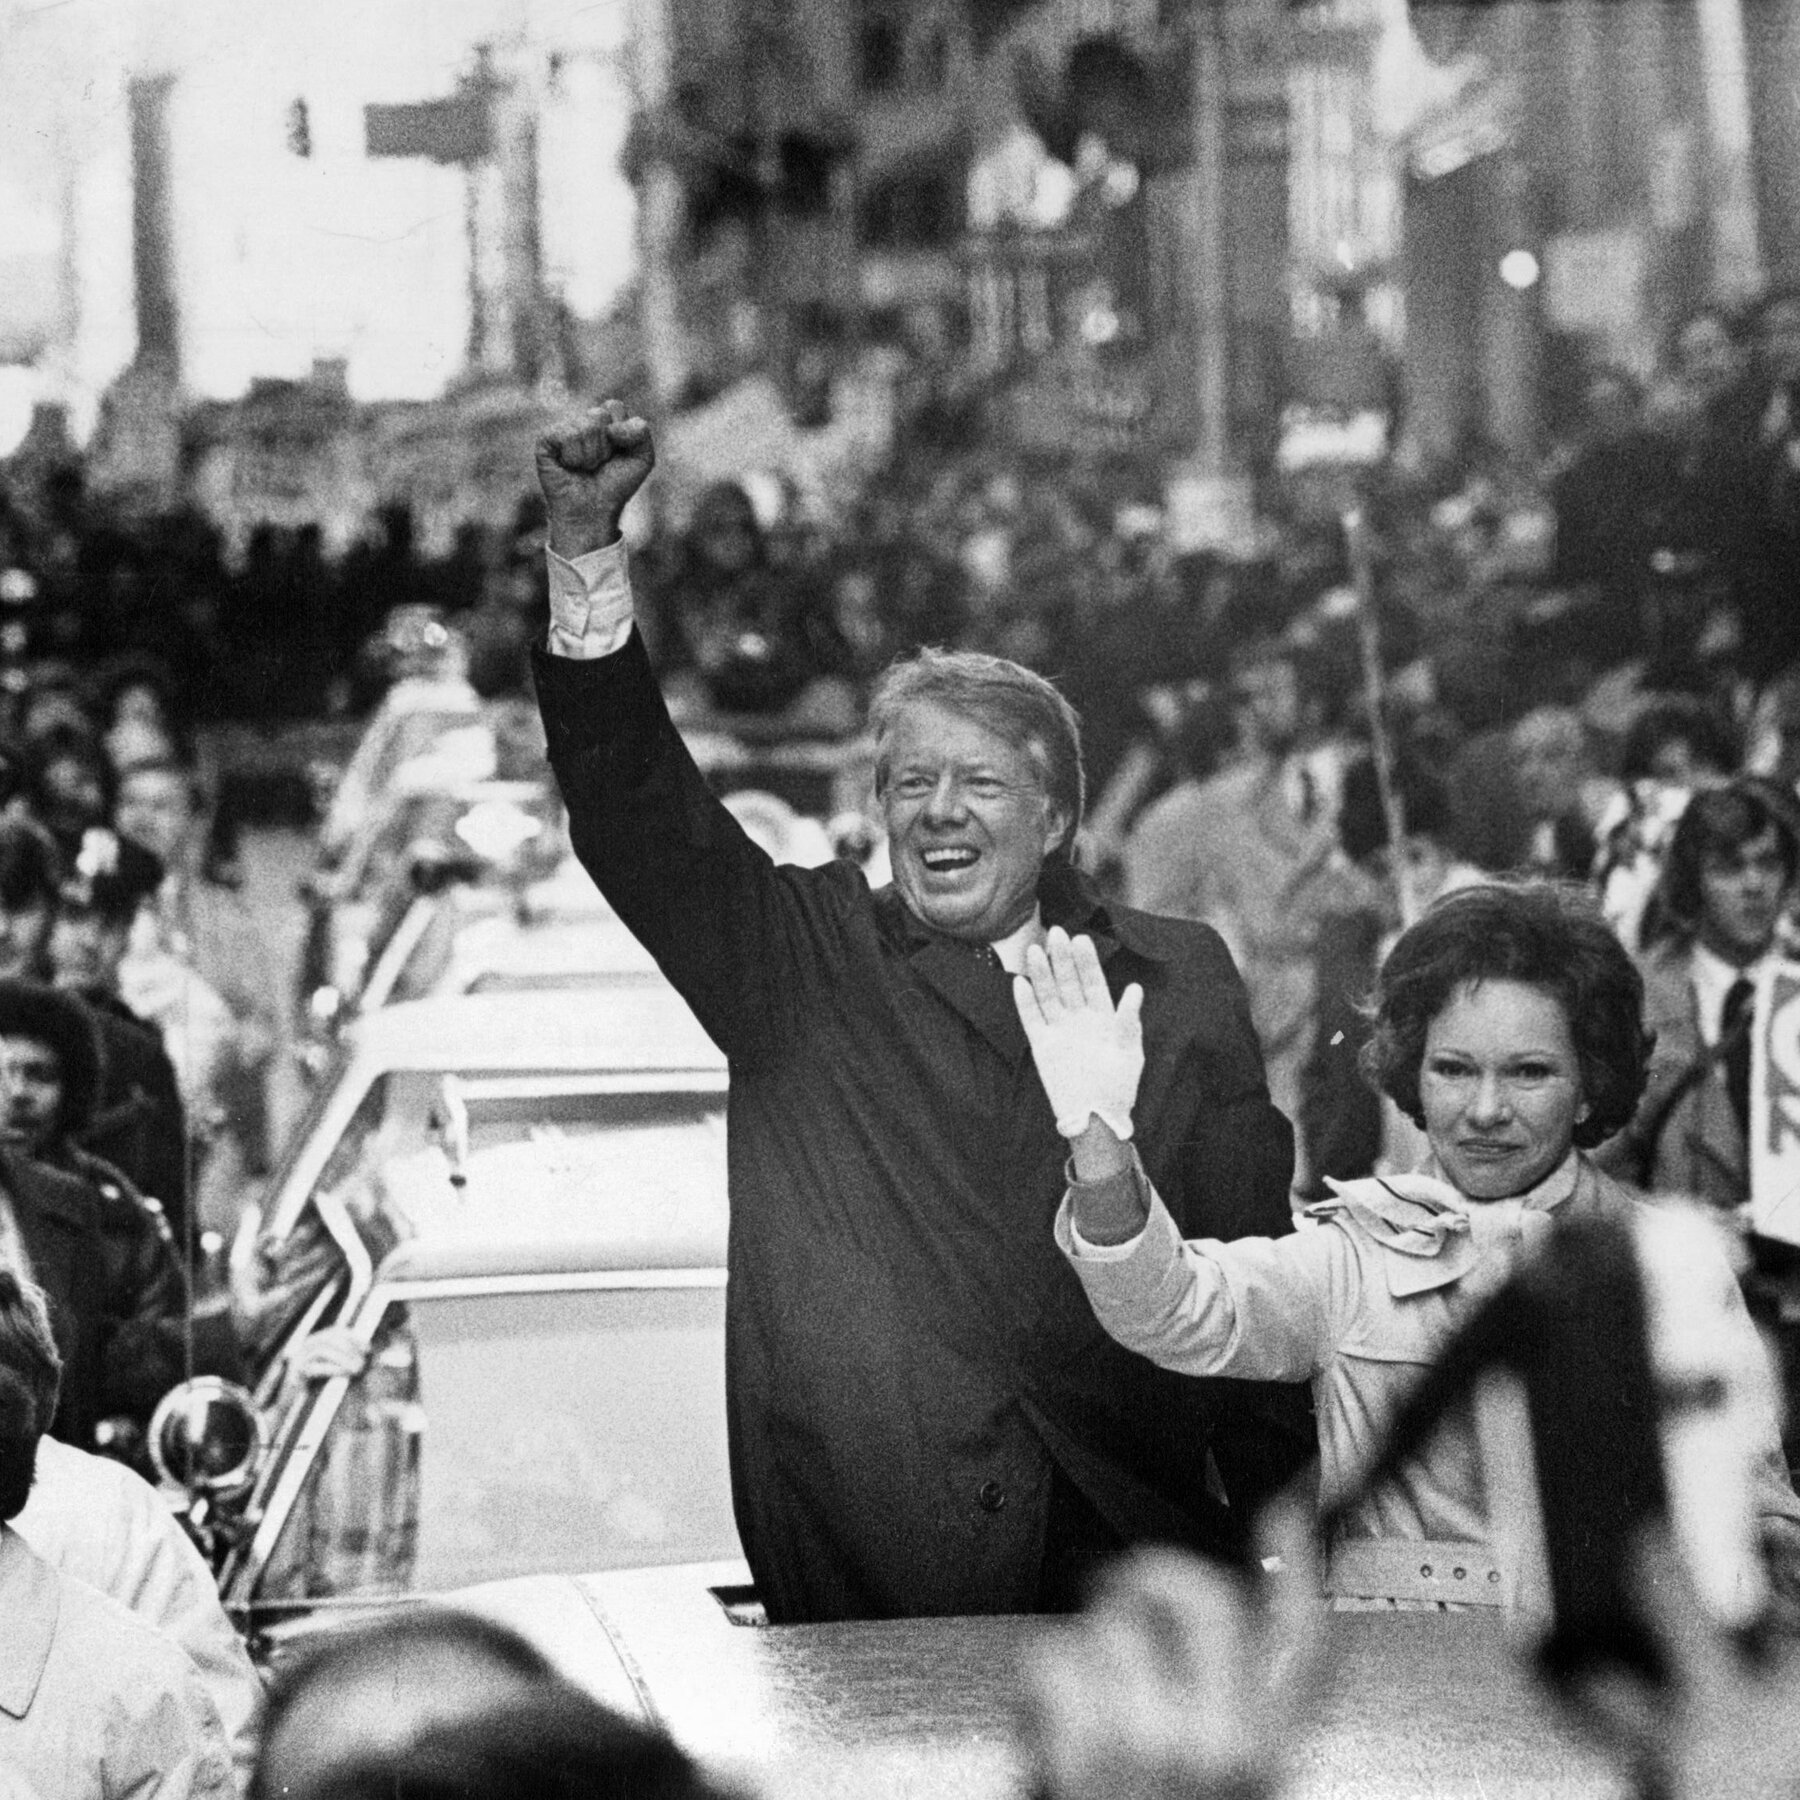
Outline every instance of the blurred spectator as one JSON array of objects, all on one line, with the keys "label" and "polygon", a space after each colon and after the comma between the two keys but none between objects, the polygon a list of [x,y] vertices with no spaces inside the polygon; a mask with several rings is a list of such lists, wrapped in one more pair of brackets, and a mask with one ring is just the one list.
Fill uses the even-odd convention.
[{"label": "blurred spectator", "polygon": [[140,762],[179,760],[189,752],[188,735],[175,700],[172,680],[165,668],[147,657],[119,658],[102,670],[95,686],[94,715],[115,776]]},{"label": "blurred spectator", "polygon": [[[156,1030],[132,1013],[115,991],[101,984],[78,987],[101,1036],[101,1087],[98,1108],[86,1135],[85,1146],[122,1170],[140,1191],[160,1201],[179,1244],[187,1241],[189,1158],[185,1115],[175,1071]],[[63,896],[62,866],[53,840],[33,820],[0,816],[0,976],[42,981],[52,978],[51,942]],[[91,927],[79,924],[61,938],[72,975],[94,965],[82,940]],[[89,893],[88,878],[76,873],[73,904]],[[129,932],[128,923],[113,934],[116,940]]]},{"label": "blurred spectator", "polygon": [[[386,795],[398,772],[409,762],[429,754],[448,734],[465,732],[482,724],[482,702],[467,677],[467,645],[436,610],[419,604],[395,608],[386,621],[375,654],[390,681],[340,778],[320,830],[320,856],[328,866],[341,856]],[[489,768],[476,771],[471,779],[492,773],[490,744]]]},{"label": "blurred spectator", "polygon": [[[166,761],[143,761],[126,768],[119,781],[115,821],[120,834],[158,857],[166,873],[143,914],[121,968],[121,988],[156,1010],[146,997],[157,982],[171,979],[171,971],[155,967],[158,958],[192,974],[230,1009],[230,1034],[213,1061],[209,1092],[188,1098],[191,1110],[219,1121],[219,1135],[236,1149],[229,1178],[236,1182],[268,1173],[272,1146],[267,1082],[279,1032],[279,1006],[264,936],[238,890],[208,876],[209,814],[196,769]],[[217,1186],[209,1168],[208,1190]]]},{"label": "blurred spectator", "polygon": [[1783,671],[1767,687],[1758,702],[1749,729],[1750,747],[1746,762],[1746,771],[1767,777],[1800,800],[1800,663]]},{"label": "blurred spectator", "polygon": [[1730,724],[1714,707],[1695,696],[1673,695],[1650,698],[1628,728],[1621,756],[1621,786],[1597,826],[1598,851],[1592,875],[1601,895],[1603,911],[1629,950],[1639,948],[1644,911],[1659,878],[1670,837],[1693,791],[1729,780],[1739,766],[1736,736]]},{"label": "blurred spectator", "polygon": [[130,1793],[151,1800],[236,1800],[231,1758],[218,1711],[187,1651],[116,1600],[59,1571],[35,1552],[14,1525],[28,1503],[41,1439],[56,1409],[60,1362],[41,1299],[10,1270],[0,1270],[0,1613],[6,1620],[0,1650],[0,1766],[26,1785],[26,1791],[65,1800],[107,1800]]},{"label": "blurred spectator", "polygon": [[115,791],[114,769],[101,742],[86,727],[57,726],[27,741],[24,801],[32,816],[49,832],[66,862],[73,862],[80,854],[86,832],[110,825]]},{"label": "blurred spectator", "polygon": [[[1301,1116],[1301,1073],[1311,1049],[1316,1021],[1318,933],[1327,916],[1383,910],[1379,893],[1343,853],[1337,827],[1342,795],[1342,758],[1317,738],[1317,700],[1307,687],[1299,651],[1277,640],[1241,646],[1232,663],[1242,758],[1204,782],[1183,782],[1142,813],[1125,843],[1123,861],[1126,902],[1145,911],[1209,923],[1222,934],[1245,981],[1274,1104],[1291,1119]],[[1302,1157],[1294,1181],[1302,1192],[1311,1176]]]},{"label": "blurred spectator", "polygon": [[1523,815],[1524,839],[1514,867],[1563,878],[1587,879],[1595,863],[1597,821],[1612,791],[1594,772],[1588,729],[1579,714],[1568,708],[1540,707],[1517,721],[1509,732],[1508,745],[1514,784]]},{"label": "blurred spectator", "polygon": [[1579,435],[1566,460],[1549,483],[1556,522],[1556,546],[1549,578],[1559,586],[1595,588],[1601,605],[1600,631],[1635,633],[1644,580],[1654,551],[1663,544],[1677,471],[1672,445],[1645,425],[1642,389],[1627,369],[1604,364],[1588,373],[1584,387]]},{"label": "blurred spectator", "polygon": [[1800,290],[1785,289],[1772,292],[1757,306],[1753,322],[1754,363],[1746,379],[1739,422],[1747,441],[1738,460],[1748,487],[1740,538],[1734,545],[1744,671],[1762,682],[1800,655],[1800,609],[1794,601],[1800,590]]},{"label": "blurred spectator", "polygon": [[1760,969],[1777,951],[1777,930],[1800,868],[1800,846],[1790,814],[1775,791],[1752,778],[1696,793],[1676,824],[1646,925],[1641,963],[1646,993],[1646,1021],[1657,1036],[1648,1086],[1633,1121],[1604,1155],[1610,1170],[1652,1191],[1681,1194],[1721,1208],[1735,1208],[1750,1198],[1748,1144],[1754,989]]},{"label": "blurred spectator", "polygon": [[110,1424],[124,1419],[129,1427],[122,1454],[135,1454],[154,1406],[183,1373],[182,1350],[188,1298],[187,1282],[161,1206],[143,1197],[120,1171],[81,1147],[80,1139],[91,1123],[99,1085],[99,1039],[91,1016],[78,1000],[36,983],[0,979],[0,1138],[15,1153],[82,1183],[91,1196],[105,1254],[103,1277],[106,1384],[103,1409]]},{"label": "blurred spectator", "polygon": [[560,1679],[535,1648],[507,1628],[468,1614],[440,1610],[414,1612],[346,1633],[285,1671],[270,1694],[251,1800],[587,1800],[588,1796],[635,1800],[701,1800],[718,1793],[666,1734],[611,1713]]},{"label": "blurred spectator", "polygon": [[654,595],[659,673],[677,678],[676,695],[683,675],[698,686],[693,698],[709,709],[732,715],[771,716],[785,714],[797,729],[845,730],[854,725],[854,711],[832,682],[848,673],[851,662],[831,616],[828,598],[808,571],[776,567],[749,495],[737,483],[721,482],[709,488],[698,500],[675,565],[665,572]]},{"label": "blurred spectator", "polygon": [[486,1702],[425,1729],[407,1745],[341,1761],[307,1791],[318,1800],[728,1800],[733,1792],[710,1781],[666,1733],[607,1709],[570,1684],[551,1678],[538,1693],[504,1703]]}]

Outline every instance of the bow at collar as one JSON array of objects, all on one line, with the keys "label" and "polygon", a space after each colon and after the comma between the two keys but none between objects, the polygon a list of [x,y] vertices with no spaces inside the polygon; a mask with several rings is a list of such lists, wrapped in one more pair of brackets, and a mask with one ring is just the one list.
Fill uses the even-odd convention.
[{"label": "bow at collar", "polygon": [[1307,1208],[1307,1216],[1323,1221],[1346,1215],[1383,1249],[1390,1293],[1399,1297],[1450,1285],[1480,1268],[1489,1280],[1501,1280],[1516,1260],[1519,1251],[1549,1226],[1549,1214],[1526,1199],[1472,1202],[1443,1180],[1423,1172],[1342,1182],[1326,1178],[1334,1197]]}]

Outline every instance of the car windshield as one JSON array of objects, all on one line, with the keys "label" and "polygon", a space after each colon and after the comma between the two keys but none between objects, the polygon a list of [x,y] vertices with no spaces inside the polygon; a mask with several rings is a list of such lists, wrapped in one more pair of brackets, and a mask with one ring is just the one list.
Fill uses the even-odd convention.
[{"label": "car windshield", "polygon": [[[541,1144],[547,1140],[605,1140],[607,1169],[586,1165],[585,1174],[610,1184],[654,1182],[662,1192],[694,1189],[715,1178],[723,1188],[724,1080],[673,1089],[638,1078],[539,1073],[454,1077],[426,1071],[389,1071],[369,1085],[293,1225],[260,1245],[262,1308],[245,1331],[256,1367],[264,1367],[286,1348],[291,1328],[323,1285],[345,1271],[344,1261],[324,1228],[316,1202],[322,1195],[342,1206],[376,1263],[400,1240],[414,1235],[411,1220],[425,1182],[442,1187],[446,1161],[512,1144]],[[456,1143],[451,1114],[460,1108],[467,1122],[467,1142]],[[322,1100],[314,1102],[314,1130],[322,1129],[326,1115]]]},{"label": "car windshield", "polygon": [[448,1589],[510,1576],[711,1560],[741,1555],[732,1519],[725,1440],[723,1350],[724,1288],[716,1274],[702,1283],[629,1287],[583,1283],[553,1290],[458,1291],[455,1283],[383,1305],[372,1361],[347,1390],[315,1455],[253,1597],[258,1602],[291,1602]]}]

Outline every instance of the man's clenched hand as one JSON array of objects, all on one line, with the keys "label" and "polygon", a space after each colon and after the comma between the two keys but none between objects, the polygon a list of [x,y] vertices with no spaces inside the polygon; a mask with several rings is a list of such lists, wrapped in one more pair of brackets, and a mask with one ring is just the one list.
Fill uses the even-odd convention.
[{"label": "man's clenched hand", "polygon": [[619,536],[619,521],[626,505],[650,473],[655,459],[651,428],[643,418],[627,417],[622,402],[610,400],[590,411],[585,420],[551,430],[540,437],[536,449],[536,470],[547,508],[549,547],[569,559],[613,542]]}]

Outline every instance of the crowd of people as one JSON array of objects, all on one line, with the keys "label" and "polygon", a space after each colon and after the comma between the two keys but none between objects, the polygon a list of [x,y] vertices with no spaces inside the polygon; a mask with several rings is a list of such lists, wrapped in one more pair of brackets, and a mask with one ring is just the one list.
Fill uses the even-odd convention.
[{"label": "crowd of people", "polygon": [[[461,621],[481,695],[519,692],[530,659],[576,854],[730,1059],[733,1233],[728,1325],[733,1476],[739,1533],[772,1621],[1077,1609],[1100,1569],[1145,1540],[1245,1563],[1252,1523],[1319,1454],[1330,1535],[1320,1580],[1339,1605],[1489,1605],[1520,1592],[1479,1431],[1449,1432],[1370,1490],[1362,1485],[1417,1379],[1516,1275],[1586,1226],[1649,1242],[1641,1196],[1695,1199],[1739,1233],[1752,1192],[1749,1089],[1758,983],[1791,945],[1800,861],[1800,299],[1776,295],[1744,323],[1710,311],[1686,321],[1656,382],[1594,370],[1577,433],[1542,470],[1296,477],[1274,496],[1279,526],[1233,552],[1175,553],[1150,470],[995,458],[942,421],[835,523],[728,483],[626,557],[618,528],[652,461],[649,428],[615,410],[544,442],[544,503],[500,549],[471,538],[427,580],[399,516],[341,567],[292,545],[307,580],[274,579],[272,539],[232,578],[194,533],[165,536],[209,575],[192,591],[193,669],[299,654],[323,705],[354,707],[362,679],[337,639],[380,642],[375,612],[426,598]],[[205,682],[142,658],[156,585],[66,480],[7,516],[9,562],[34,583],[0,697],[0,1265],[0,1335],[0,1568],[59,1729],[34,1752],[187,1771],[169,1793],[224,1793],[247,1758],[242,1668],[216,1650],[171,1663],[152,1632],[112,1694],[150,1738],[101,1740],[86,1642],[116,1627],[42,1526],[59,1446],[132,1458],[150,1408],[183,1368],[200,1234],[270,1157],[267,1078],[278,1009],[191,719]],[[754,736],[871,737],[889,887],[873,893],[852,861],[777,871],[712,794],[676,728],[704,718]],[[282,1764],[267,1792],[482,1792],[468,1772],[543,1755],[640,1757],[666,1792],[705,1790],[674,1750],[599,1716],[500,1640],[428,1646],[418,1654],[510,1658],[530,1694],[364,1745],[314,1790]],[[1706,1234],[1681,1241],[1677,1286],[1718,1352],[1746,1524],[1711,1603],[1780,1622],[1800,1603],[1800,1502],[1728,1254]],[[300,1681],[266,1713],[265,1760],[295,1749]],[[1212,1631],[1243,1630],[1243,1595],[1203,1584],[1191,1596]],[[522,547],[547,538],[547,597]]]}]

